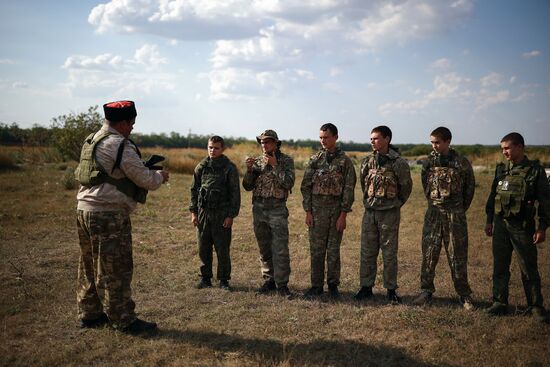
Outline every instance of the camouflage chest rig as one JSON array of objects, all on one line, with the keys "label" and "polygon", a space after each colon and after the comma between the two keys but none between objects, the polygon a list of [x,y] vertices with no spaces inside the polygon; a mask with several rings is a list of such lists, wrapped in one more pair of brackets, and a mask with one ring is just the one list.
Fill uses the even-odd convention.
[{"label": "camouflage chest rig", "polygon": [[[316,195],[333,196],[337,197],[342,195],[344,187],[345,161],[344,159],[339,159],[340,150],[337,150],[331,158],[328,153],[324,151],[319,152],[314,156],[311,167],[314,171],[312,179],[312,193]],[[318,162],[324,159],[327,164],[320,163]]]},{"label": "camouflage chest rig", "polygon": [[501,215],[505,218],[509,218],[513,216],[520,216],[525,201],[528,205],[524,206],[527,210],[524,214],[524,219],[528,219],[532,216],[534,208],[533,204],[528,199],[534,196],[534,184],[536,177],[536,169],[539,165],[539,161],[528,161],[523,167],[511,167],[509,161],[507,164],[501,163],[497,165],[496,172],[497,183],[495,201],[495,213]]},{"label": "camouflage chest rig", "polygon": [[393,168],[394,159],[387,158],[387,161],[382,167],[377,160],[377,155],[370,154],[367,159],[366,163],[362,169],[367,171],[364,179],[365,195],[370,198],[383,198],[394,199],[398,193],[398,179]]},{"label": "camouflage chest rig", "polygon": [[[258,174],[254,187],[253,194],[255,197],[266,198],[274,198],[284,200],[288,199],[289,192],[278,184],[276,174],[273,168],[265,163],[264,162],[263,157],[256,158],[252,170]],[[277,151],[275,154],[279,163],[283,164],[287,163],[282,159],[282,155]]]},{"label": "camouflage chest rig", "polygon": [[[92,133],[86,138],[81,151],[80,161],[75,173],[75,179],[83,186],[87,188],[105,183],[113,184],[118,190],[136,201],[142,204],[146,202],[146,198],[148,191],[138,186],[126,177],[119,179],[112,178],[95,158],[95,152],[98,143],[114,133],[104,132],[100,134]],[[119,146],[116,159],[111,172],[112,174],[116,168],[120,168],[124,148],[127,140],[135,146],[137,154],[141,159],[141,153],[135,144],[129,139],[124,139]]]},{"label": "camouflage chest rig", "polygon": [[220,208],[228,203],[228,199],[227,188],[229,172],[231,167],[228,159],[224,157],[220,157],[220,162],[215,162],[208,158],[202,161],[200,170],[201,184],[199,189],[198,202],[200,209],[216,209]]},{"label": "camouflage chest rig", "polygon": [[427,196],[434,201],[444,202],[452,196],[458,196],[462,195],[462,187],[463,183],[460,174],[462,167],[459,161],[453,152],[444,163],[439,155],[430,154],[429,161],[430,166],[427,175]]}]

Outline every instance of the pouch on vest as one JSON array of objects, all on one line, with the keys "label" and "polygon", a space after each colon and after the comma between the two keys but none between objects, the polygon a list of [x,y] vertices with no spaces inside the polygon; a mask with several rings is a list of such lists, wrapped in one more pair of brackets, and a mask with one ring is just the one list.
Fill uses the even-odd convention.
[{"label": "pouch on vest", "polygon": [[498,182],[496,190],[497,195],[495,197],[495,214],[502,214],[506,217],[519,214],[521,209],[521,205],[524,199],[526,190],[526,182],[524,177],[527,173],[527,171],[521,173],[518,175],[508,175]]}]

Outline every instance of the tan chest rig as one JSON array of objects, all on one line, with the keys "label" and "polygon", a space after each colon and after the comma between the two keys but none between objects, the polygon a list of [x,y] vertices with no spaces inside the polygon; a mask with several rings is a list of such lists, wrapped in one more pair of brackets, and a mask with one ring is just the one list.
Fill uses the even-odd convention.
[{"label": "tan chest rig", "polygon": [[266,170],[266,166],[262,164],[260,159],[257,159],[255,165],[255,169],[261,172],[256,180],[255,185],[253,192],[253,196],[265,198],[287,199],[288,195],[288,191],[285,189],[280,187],[277,181],[276,173],[272,170]]},{"label": "tan chest rig", "polygon": [[458,169],[450,167],[431,167],[428,173],[428,178],[427,178],[429,194],[431,199],[443,199],[448,198],[452,195],[460,194],[462,190],[462,181]]},{"label": "tan chest rig", "polygon": [[342,171],[342,167],[338,166],[337,167],[326,169],[317,169],[314,173],[312,180],[313,185],[312,190],[313,194],[317,195],[338,196],[342,195],[344,184],[344,177]]},{"label": "tan chest rig", "polygon": [[506,217],[519,214],[521,210],[522,203],[526,195],[527,187],[526,177],[532,166],[528,166],[512,172],[508,169],[506,175],[498,181],[496,189],[495,204],[495,214],[502,214]]},{"label": "tan chest rig", "polygon": [[366,193],[369,198],[385,198],[392,199],[396,197],[398,188],[397,183],[397,177],[392,169],[383,167],[379,168],[370,168],[364,179],[364,183],[366,188]]}]

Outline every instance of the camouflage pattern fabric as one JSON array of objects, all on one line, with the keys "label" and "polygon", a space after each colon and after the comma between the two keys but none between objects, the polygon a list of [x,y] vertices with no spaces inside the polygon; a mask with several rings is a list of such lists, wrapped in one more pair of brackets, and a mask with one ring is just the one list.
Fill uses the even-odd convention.
[{"label": "camouflage pattern fabric", "polygon": [[458,295],[463,297],[470,296],[472,292],[469,285],[467,271],[468,247],[468,237],[466,216],[463,211],[447,211],[433,206],[429,206],[425,215],[422,237],[422,252],[421,283],[421,289],[431,293],[435,292],[434,280],[436,267],[438,262],[442,246],[444,246],[451,271],[451,275],[455,289]]},{"label": "camouflage pattern fabric", "polygon": [[288,211],[284,202],[272,200],[263,200],[259,198],[254,201],[253,210],[253,226],[255,235],[258,243],[260,254],[260,265],[263,278],[267,281],[274,280],[278,286],[287,285],[289,278],[291,272],[289,250],[288,243],[289,239],[288,222]]},{"label": "camouflage pattern fabric", "polygon": [[377,270],[377,260],[381,249],[383,260],[383,286],[387,289],[398,289],[397,281],[398,265],[397,257],[398,253],[398,239],[400,220],[400,209],[398,208],[384,210],[377,210],[369,209],[365,210],[362,221],[361,244],[360,281],[362,287],[373,287],[375,283]]},{"label": "camouflage pattern fabric", "polygon": [[303,197],[303,207],[306,212],[311,212],[314,205],[319,206],[331,206],[336,202],[340,210],[344,212],[350,212],[354,199],[354,190],[356,182],[356,173],[350,158],[342,151],[338,148],[333,154],[323,149],[315,155],[311,157],[306,168],[301,185],[301,190]]},{"label": "camouflage pattern fabric", "polygon": [[294,185],[295,179],[294,161],[291,157],[278,150],[275,153],[277,160],[277,165],[273,167],[264,162],[263,156],[258,156],[251,172],[247,172],[243,178],[243,187],[248,191],[253,191],[252,199],[253,203],[253,226],[260,253],[260,263],[262,275],[265,280],[274,280],[279,287],[288,283],[291,270],[288,243],[289,239],[288,224],[288,210],[286,206],[286,200]]},{"label": "camouflage pattern fabric", "polygon": [[197,236],[201,264],[200,269],[201,277],[210,279],[213,275],[212,268],[213,258],[212,247],[216,251],[217,259],[217,280],[231,280],[231,270],[230,249],[232,229],[223,227],[224,218],[238,216],[240,208],[240,195],[239,178],[237,168],[224,154],[216,159],[206,158],[199,163],[195,169],[191,186],[191,202],[189,207],[190,211],[198,215]]},{"label": "camouflage pattern fabric", "polygon": [[129,215],[124,211],[89,211],[77,210],[77,222],[80,246],[80,259],[79,263],[77,301],[79,318],[85,320],[97,319],[104,311],[115,328],[124,328],[133,322],[136,318],[134,310],[135,304],[132,298],[131,283],[133,270],[131,226]]},{"label": "camouflage pattern fabric", "polygon": [[338,148],[332,153],[323,149],[311,158],[307,165],[301,185],[301,190],[303,198],[303,207],[306,212],[311,212],[313,216],[313,226],[309,228],[309,234],[311,261],[311,284],[315,287],[322,287],[324,283],[325,269],[325,258],[327,265],[327,284],[338,285],[340,281],[341,266],[340,261],[340,246],[343,233],[336,230],[336,222],[341,212],[350,212],[354,199],[354,192],[356,181],[356,174],[351,159]]},{"label": "camouflage pattern fabric", "polygon": [[326,271],[327,284],[332,285],[339,285],[340,281],[341,266],[340,255],[340,246],[343,233],[336,230],[336,222],[341,212],[338,201],[335,200],[334,205],[325,207],[323,206],[319,207],[314,205],[312,209],[312,213],[314,220],[313,226],[309,228],[309,235],[311,262],[311,285],[314,287],[323,287],[324,283],[325,269],[325,258],[327,273]]},{"label": "camouflage pattern fabric", "polygon": [[473,199],[475,190],[475,179],[472,167],[468,159],[461,155],[453,149],[450,149],[449,154],[445,156],[432,151],[423,165],[421,175],[421,179],[425,195],[428,201],[428,205],[437,207],[449,211],[467,211]]},{"label": "camouflage pattern fabric", "polygon": [[385,288],[390,290],[398,288],[397,280],[398,264],[397,258],[398,250],[398,237],[400,221],[400,208],[408,199],[412,190],[412,182],[409,165],[406,160],[400,157],[398,149],[391,144],[388,153],[384,155],[377,152],[369,154],[363,159],[360,171],[361,185],[365,210],[362,221],[360,278],[361,286],[373,287],[376,279],[378,253],[382,250],[383,262],[383,276]]},{"label": "camouflage pattern fabric", "polygon": [[[527,302],[529,306],[542,306],[541,282],[537,262],[537,247],[533,245],[533,235],[537,228],[538,222],[538,230],[546,231],[549,223],[548,213],[550,213],[550,187],[544,170],[538,161],[532,161],[525,157],[523,161],[515,165],[502,163],[497,165],[493,182],[486,206],[487,223],[493,223],[493,238],[492,242],[494,263],[493,270],[493,300],[507,305],[510,274],[509,268],[511,263],[512,251],[516,252]],[[495,215],[495,207],[499,203],[497,199],[497,187],[505,181],[507,176],[518,176],[527,170],[524,176],[525,186],[518,212],[514,214],[508,210],[503,210]],[[510,200],[509,205],[515,205]],[[534,217],[538,216],[537,222]]]},{"label": "camouflage pattern fabric", "polygon": [[422,236],[421,290],[435,293],[434,279],[436,267],[438,263],[442,246],[444,246],[451,271],[451,275],[455,289],[458,295],[463,297],[470,296],[472,292],[468,282],[467,268],[468,254],[468,239],[467,222],[465,213],[472,201],[475,190],[475,179],[471,165],[468,160],[451,148],[449,154],[444,156],[432,150],[422,167],[421,180],[428,205],[425,215]]}]

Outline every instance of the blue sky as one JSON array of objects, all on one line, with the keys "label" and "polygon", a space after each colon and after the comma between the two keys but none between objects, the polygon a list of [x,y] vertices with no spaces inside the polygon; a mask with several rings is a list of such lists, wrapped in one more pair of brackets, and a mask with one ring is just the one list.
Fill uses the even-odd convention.
[{"label": "blue sky", "polygon": [[430,130],[441,125],[450,127],[455,144],[497,144],[501,137],[512,130],[522,133],[528,144],[550,144],[550,2],[543,0],[512,1],[436,0],[285,0],[114,0],[109,2],[87,1],[22,1],[0,2],[0,122],[29,127],[34,124],[49,125],[52,118],[62,114],[85,111],[88,107],[119,99],[132,99],[137,103],[138,117],[135,132],[171,132],[253,137],[266,128],[276,129],[282,139],[316,139],[321,123],[332,122],[339,126],[341,140],[367,142],[371,128],[384,123],[392,128],[395,143],[427,143]]}]

